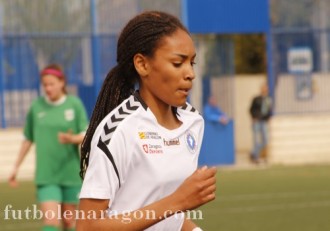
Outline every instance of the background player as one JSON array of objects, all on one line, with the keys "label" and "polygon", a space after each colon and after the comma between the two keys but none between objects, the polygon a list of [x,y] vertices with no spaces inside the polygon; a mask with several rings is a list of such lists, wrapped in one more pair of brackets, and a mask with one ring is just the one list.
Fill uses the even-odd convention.
[{"label": "background player", "polygon": [[[66,78],[60,66],[55,64],[51,64],[41,71],[41,80],[45,96],[37,99],[32,103],[27,116],[24,131],[25,140],[22,142],[18,157],[15,163],[14,168],[9,178],[9,184],[12,186],[17,186],[16,177],[20,166],[33,143],[36,143],[36,167],[35,182],[37,189],[37,199],[40,204],[41,210],[44,215],[47,210],[56,215],[51,220],[44,216],[44,222],[43,231],[55,231],[60,230],[61,221],[57,218],[62,216],[58,214],[58,206],[61,206],[63,212],[68,210],[73,211],[78,203],[78,196],[81,186],[81,180],[79,176],[79,150],[78,145],[82,142],[88,123],[85,109],[81,101],[76,96],[67,95],[66,88]],[[74,230],[75,220],[63,218],[63,223],[65,230]]]}]

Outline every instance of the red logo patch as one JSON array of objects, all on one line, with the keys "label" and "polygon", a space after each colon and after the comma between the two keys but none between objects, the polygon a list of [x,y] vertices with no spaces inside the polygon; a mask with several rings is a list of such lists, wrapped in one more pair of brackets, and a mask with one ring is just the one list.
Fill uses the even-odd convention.
[{"label": "red logo patch", "polygon": [[148,153],[148,145],[146,144],[143,145],[143,151],[144,149],[145,153]]}]

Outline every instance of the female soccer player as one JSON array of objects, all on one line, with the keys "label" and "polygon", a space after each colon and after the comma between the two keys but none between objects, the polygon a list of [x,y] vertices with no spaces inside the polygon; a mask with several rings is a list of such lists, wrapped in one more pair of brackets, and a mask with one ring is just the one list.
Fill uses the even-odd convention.
[{"label": "female soccer player", "polygon": [[[196,54],[193,42],[187,30],[177,18],[166,13],[153,11],[143,13],[130,20],[119,37],[117,49],[117,64],[107,75],[98,98],[82,147],[81,174],[84,178],[80,199],[79,213],[83,214],[77,222],[77,230],[162,230],[166,231],[193,230],[200,230],[191,220],[185,219],[182,212],[194,209],[214,199],[215,195],[215,179],[216,169],[204,167],[196,170],[203,135],[204,123],[199,113],[186,101],[195,77],[193,67]],[[105,218],[103,211],[108,211]],[[139,90],[135,91],[138,82]]]},{"label": "female soccer player", "polygon": [[[69,213],[74,211],[79,200],[78,196],[81,186],[81,180],[79,176],[79,161],[80,161],[78,144],[82,143],[88,124],[87,116],[83,104],[77,97],[66,94],[66,78],[60,66],[54,64],[46,67],[41,73],[41,80],[45,95],[45,97],[40,97],[33,102],[28,113],[24,130],[25,139],[22,143],[19,154],[12,173],[9,178],[9,182],[11,186],[17,186],[16,177],[17,173],[21,164],[33,143],[36,143],[36,168],[35,181],[37,189],[37,199],[40,204],[41,210],[44,214],[43,218],[44,224],[43,231],[54,231],[61,230],[61,214],[57,214],[60,208],[64,212]],[[63,217],[63,223],[65,230],[74,230],[75,222],[73,217]]]}]

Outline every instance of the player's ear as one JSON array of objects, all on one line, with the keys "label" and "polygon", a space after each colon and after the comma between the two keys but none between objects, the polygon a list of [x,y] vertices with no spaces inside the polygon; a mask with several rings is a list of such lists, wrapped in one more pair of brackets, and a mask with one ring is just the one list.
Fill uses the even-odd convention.
[{"label": "player's ear", "polygon": [[144,77],[148,76],[149,72],[149,68],[148,61],[147,57],[139,53],[134,56],[133,60],[135,68],[139,75],[139,76],[143,78]]}]

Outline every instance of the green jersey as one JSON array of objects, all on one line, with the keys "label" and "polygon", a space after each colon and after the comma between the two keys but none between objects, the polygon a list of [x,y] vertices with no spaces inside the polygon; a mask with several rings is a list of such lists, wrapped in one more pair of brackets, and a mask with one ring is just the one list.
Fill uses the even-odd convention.
[{"label": "green jersey", "polygon": [[61,144],[58,139],[59,132],[66,132],[70,131],[74,134],[78,134],[86,131],[88,125],[88,121],[85,109],[81,101],[76,96],[66,96],[65,100],[59,104],[52,104],[47,102],[45,98],[41,97],[34,101],[28,113],[24,130],[25,137],[36,145],[36,167],[35,180],[37,185],[48,184],[55,184],[71,186],[81,184],[81,180],[79,175],[80,161],[78,145],[72,144]]}]

